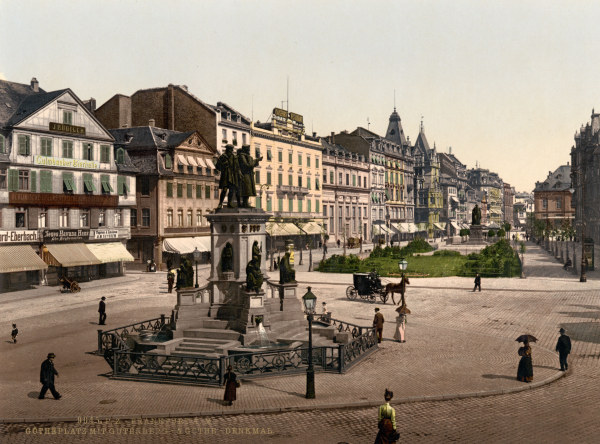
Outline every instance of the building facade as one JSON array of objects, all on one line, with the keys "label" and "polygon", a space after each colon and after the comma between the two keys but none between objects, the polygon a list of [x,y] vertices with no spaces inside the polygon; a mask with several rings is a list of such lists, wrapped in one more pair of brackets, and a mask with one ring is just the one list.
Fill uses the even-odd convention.
[{"label": "building facade", "polygon": [[572,196],[570,191],[571,185],[571,166],[569,164],[558,167],[554,172],[549,171],[547,178],[544,182],[537,182],[534,191],[534,210],[536,219],[544,221],[548,229],[559,229],[566,224],[572,225],[575,217],[575,212],[571,205],[571,200]]},{"label": "building facade", "polygon": [[513,226],[513,222],[514,214],[513,216],[514,196],[514,188],[507,183],[503,183],[503,222],[507,222]]},{"label": "building facade", "polygon": [[217,127],[217,149],[220,154],[224,152],[226,144],[231,144],[237,148],[250,143],[251,133],[251,120],[230,106],[223,102],[219,102],[212,108],[216,111]]},{"label": "building facade", "polygon": [[494,227],[499,228],[504,221],[503,212],[503,200],[504,192],[503,183],[498,174],[482,168],[478,167],[467,171],[469,186],[478,192],[478,199],[483,205],[483,198],[485,195],[485,218],[482,208],[482,224],[491,225]]}]

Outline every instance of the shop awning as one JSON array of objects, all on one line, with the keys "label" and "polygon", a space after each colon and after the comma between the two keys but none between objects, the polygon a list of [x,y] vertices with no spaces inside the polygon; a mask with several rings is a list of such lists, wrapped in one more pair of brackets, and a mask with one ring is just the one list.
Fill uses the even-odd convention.
[{"label": "shop awning", "polygon": [[313,221],[310,221],[302,226],[301,229],[307,234],[312,235],[317,234],[319,235],[323,233],[323,229],[322,226],[317,223]]},{"label": "shop awning", "polygon": [[391,228],[395,231],[399,233],[403,232],[401,228],[399,223],[390,223]]},{"label": "shop awning", "polygon": [[454,196],[450,196],[451,201],[456,202],[454,203],[459,204],[460,200],[459,202],[459,199]]},{"label": "shop awning", "polygon": [[35,252],[29,245],[4,245],[0,247],[0,273],[7,273],[40,270],[48,268],[48,266]]},{"label": "shop awning", "polygon": [[436,229],[444,231],[446,228],[446,223],[435,223],[433,224]]},{"label": "shop awning", "polygon": [[272,236],[287,236],[302,235],[306,234],[302,230],[292,223],[268,223],[266,229],[267,233]]},{"label": "shop awning", "polygon": [[82,243],[73,243],[71,244],[46,244],[44,248],[47,250],[51,257],[49,261],[45,261],[51,265],[59,265],[63,267],[68,267],[92,265],[97,265],[103,263]]},{"label": "shop awning", "polygon": [[86,246],[102,263],[121,262],[130,262],[135,261],[133,257],[121,242],[110,242],[106,243],[96,243],[86,244]]},{"label": "shop awning", "polygon": [[188,162],[187,161],[183,155],[177,155],[177,162],[182,164],[188,166]]},{"label": "shop awning", "polygon": [[458,224],[458,223],[452,221],[451,224],[453,228],[457,231],[460,231],[461,228],[460,227]]},{"label": "shop awning", "polygon": [[205,168],[207,167],[203,159],[199,157],[196,158],[196,160],[199,167]]},{"label": "shop awning", "polygon": [[207,165],[207,167],[213,169],[213,170],[217,168],[215,166],[211,159],[207,159],[209,158],[205,159],[205,161]]},{"label": "shop awning", "polygon": [[187,157],[188,163],[193,166],[198,166],[194,157],[188,156]]},{"label": "shop awning", "polygon": [[426,223],[417,223],[419,224],[415,224],[417,233],[418,232],[423,231],[428,231],[428,224]]},{"label": "shop awning", "polygon": [[202,236],[200,237],[192,237],[168,238],[163,240],[163,251],[170,253],[183,254],[190,254],[197,248],[200,252],[211,251],[210,236]]},{"label": "shop awning", "polygon": [[389,229],[384,225],[379,224],[375,224],[374,226],[373,224],[373,229],[376,234],[384,234],[388,233],[389,234],[393,234],[390,229]]}]

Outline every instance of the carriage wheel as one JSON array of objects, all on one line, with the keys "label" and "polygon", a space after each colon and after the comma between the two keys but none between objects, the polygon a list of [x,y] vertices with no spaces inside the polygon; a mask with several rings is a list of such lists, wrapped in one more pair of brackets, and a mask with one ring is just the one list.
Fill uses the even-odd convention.
[{"label": "carriage wheel", "polygon": [[370,303],[375,303],[376,301],[376,294],[374,293],[370,293],[372,294],[367,295],[367,298]]},{"label": "carriage wheel", "polygon": [[348,288],[347,286],[346,294],[347,298],[351,300],[355,300],[357,297],[358,293],[354,287],[353,286],[349,286]]},{"label": "carriage wheel", "polygon": [[73,282],[71,286],[71,293],[76,293],[80,291],[80,287],[77,282]]},{"label": "carriage wheel", "polygon": [[389,297],[388,296],[385,291],[386,290],[382,290],[380,293],[380,298],[384,305],[386,303]]}]

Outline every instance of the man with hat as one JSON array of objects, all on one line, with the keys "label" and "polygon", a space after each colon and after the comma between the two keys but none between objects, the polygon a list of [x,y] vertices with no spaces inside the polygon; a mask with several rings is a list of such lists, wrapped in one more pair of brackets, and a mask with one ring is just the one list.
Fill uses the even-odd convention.
[{"label": "man with hat", "polygon": [[376,330],[376,331],[378,338],[378,343],[382,343],[382,336],[384,320],[383,314],[381,313],[379,308],[375,308],[375,314],[373,322],[373,326]]},{"label": "man with hat", "polygon": [[55,374],[58,378],[58,373],[54,367],[53,361],[55,357],[55,353],[48,353],[47,358],[41,365],[40,380],[42,387],[41,391],[39,395],[38,399],[44,399],[47,391],[49,389],[56,400],[60,400],[61,396],[55,389],[54,382],[54,378]]},{"label": "man with hat", "polygon": [[560,332],[560,336],[557,341],[556,350],[559,354],[559,359],[561,371],[565,371],[569,369],[568,368],[567,357],[571,350],[571,344],[570,337],[565,334],[565,329],[561,327],[559,331]]},{"label": "man with hat", "polygon": [[106,311],[105,299],[107,299],[103,296],[102,295],[98,310],[99,314],[99,325],[105,325],[106,316],[105,309]]}]

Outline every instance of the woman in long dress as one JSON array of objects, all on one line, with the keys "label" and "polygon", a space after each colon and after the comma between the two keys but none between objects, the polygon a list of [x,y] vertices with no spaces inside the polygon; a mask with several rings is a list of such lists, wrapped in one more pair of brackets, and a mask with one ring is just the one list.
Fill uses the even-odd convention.
[{"label": "woman in long dress", "polygon": [[232,370],[232,366],[230,364],[227,368],[227,371],[224,376],[225,387],[224,400],[227,405],[231,406],[236,399],[236,390],[238,385],[237,378],[235,374]]},{"label": "woman in long dress", "polygon": [[532,354],[531,348],[528,341],[525,341],[522,347],[519,348],[518,353],[521,358],[519,362],[517,374],[517,380],[528,383],[533,380],[533,369],[531,353]]},{"label": "woman in long dress", "polygon": [[396,425],[395,412],[394,408],[390,406],[390,402],[393,397],[393,393],[386,388],[384,396],[386,403],[380,406],[378,410],[378,427],[379,431],[376,437],[375,444],[392,444],[396,443],[399,437],[396,430],[397,426]]},{"label": "woman in long dress", "polygon": [[407,318],[407,314],[411,312],[407,308],[404,304],[395,310],[398,314],[396,320],[396,328],[394,336],[395,340],[402,343],[406,342],[405,339],[405,331]]}]

